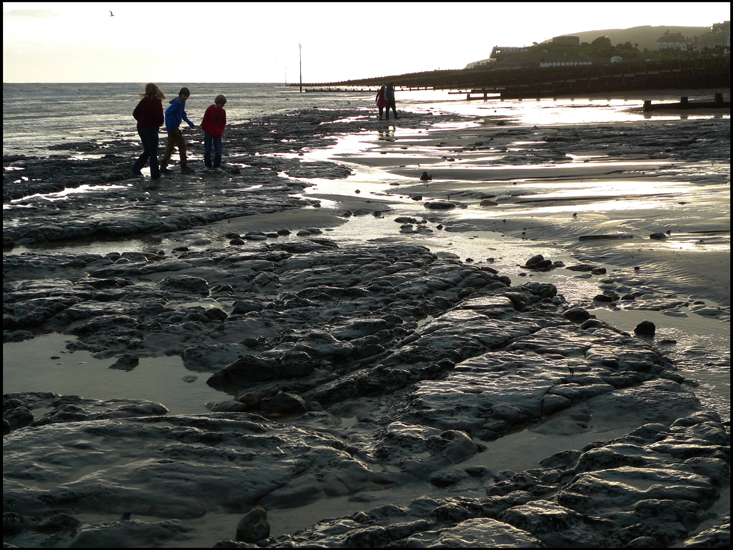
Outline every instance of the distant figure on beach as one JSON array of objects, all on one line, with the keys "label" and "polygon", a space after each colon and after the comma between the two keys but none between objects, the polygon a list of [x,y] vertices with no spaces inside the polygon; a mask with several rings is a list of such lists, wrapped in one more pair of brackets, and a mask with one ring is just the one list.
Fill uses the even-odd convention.
[{"label": "distant figure on beach", "polygon": [[132,113],[137,122],[137,129],[143,145],[143,152],[133,166],[131,171],[133,176],[142,176],[141,168],[150,160],[151,177],[154,181],[161,177],[159,169],[157,154],[158,148],[158,134],[160,126],[164,123],[162,100],[165,96],[158,86],[152,82],[146,85],[145,94],[140,94],[142,98]]},{"label": "distant figure on beach", "polygon": [[[222,136],[226,122],[226,112],[223,107],[226,103],[226,99],[224,95],[218,95],[215,99],[215,103],[206,110],[201,126],[205,134],[205,150],[204,161],[206,166],[205,171],[209,171],[224,172],[221,168],[222,146]],[[215,152],[213,167],[211,157],[212,144]]]},{"label": "distant figure on beach", "polygon": [[190,96],[190,91],[186,86],[180,89],[179,96],[170,101],[170,105],[165,112],[165,121],[168,138],[167,146],[161,164],[160,172],[168,173],[167,165],[173,153],[175,147],[178,147],[180,158],[181,172],[186,173],[194,172],[191,168],[187,166],[187,159],[186,155],[187,149],[185,140],[179,127],[182,121],[185,120],[191,128],[195,126],[188,118],[185,111],[185,102]]},{"label": "distant figure on beach", "polygon": [[378,91],[375,100],[379,110],[379,119],[382,120],[383,116],[383,110],[387,103],[385,96],[385,87],[383,84]]},{"label": "distant figure on beach", "polygon": [[386,119],[389,120],[389,112],[391,106],[394,114],[394,118],[397,119],[396,107],[394,91],[394,87],[392,83],[389,83],[385,89],[386,109]]}]

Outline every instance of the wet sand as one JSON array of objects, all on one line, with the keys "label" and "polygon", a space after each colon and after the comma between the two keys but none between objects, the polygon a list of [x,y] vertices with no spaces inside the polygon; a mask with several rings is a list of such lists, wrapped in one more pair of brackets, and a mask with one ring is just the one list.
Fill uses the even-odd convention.
[{"label": "wet sand", "polygon": [[[457,207],[443,211],[431,210],[429,215],[440,216],[447,231],[463,233],[493,231],[566,250],[571,253],[625,267],[640,266],[664,279],[666,286],[707,298],[727,307],[730,303],[729,237],[730,221],[729,167],[726,160],[649,158],[649,150],[641,151],[631,139],[611,154],[583,144],[612,133],[623,134],[631,127],[648,127],[655,125],[681,138],[688,129],[678,121],[660,120],[605,125],[600,129],[590,126],[573,126],[574,142],[559,141],[550,153],[538,147],[563,134],[561,127],[508,127],[484,126],[485,122],[417,133],[399,130],[385,139],[381,133],[371,149],[354,154],[336,154],[333,159],[385,172],[384,178],[394,184],[389,196],[420,197],[419,203],[426,205],[432,200],[452,201]],[[419,181],[421,173],[427,172],[432,180]],[[625,237],[616,240],[600,236]],[[658,240],[649,236],[663,234]]]},{"label": "wet sand", "polygon": [[[439,231],[371,237],[382,242],[404,240],[421,243],[436,252],[453,253],[463,260],[487,263],[511,277],[526,276],[556,284],[568,299],[587,305],[594,314],[628,332],[643,320],[652,320],[657,326],[659,342],[666,338],[678,344],[664,351],[690,369],[689,352],[700,338],[713,346],[724,369],[730,362],[730,168],[726,142],[715,139],[697,140],[692,134],[703,125],[728,125],[718,111],[696,121],[658,117],[614,124],[532,127],[519,124],[499,127],[494,119],[479,118],[470,122],[446,124],[419,131],[388,126],[358,150],[332,152],[329,158],[350,164],[357,173],[338,185],[343,195],[337,195],[335,185],[323,182],[308,190],[308,195],[337,201],[336,211],[357,207],[350,201],[397,199],[389,215],[421,215],[444,228]],[[646,282],[670,300],[679,299],[695,305],[664,311],[637,310],[633,305],[602,305],[592,300],[600,286],[580,284],[578,273],[558,268],[548,273],[528,273],[522,264],[536,252],[567,264],[586,262],[605,266],[609,272],[604,283]],[[698,371],[696,375],[718,380],[716,388],[707,383],[710,404],[723,411],[729,406],[729,383],[721,383],[716,373]],[[364,229],[349,231],[349,224],[334,229],[333,237],[353,238],[376,230],[373,221],[350,221]],[[434,201],[452,202],[455,208],[435,210],[423,208]],[[690,144],[702,142],[698,151],[690,152]],[[419,180],[424,171],[431,180]],[[729,127],[721,136],[729,138]]]}]

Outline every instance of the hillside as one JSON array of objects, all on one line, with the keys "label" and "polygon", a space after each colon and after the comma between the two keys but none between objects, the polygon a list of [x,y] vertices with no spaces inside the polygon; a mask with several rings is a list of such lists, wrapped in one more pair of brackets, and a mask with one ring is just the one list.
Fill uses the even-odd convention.
[{"label": "hillside", "polygon": [[660,37],[667,31],[671,33],[681,33],[685,38],[689,38],[709,32],[711,27],[658,26],[640,26],[627,29],[613,29],[568,33],[569,36],[579,36],[581,43],[586,42],[590,43],[595,39],[601,36],[608,36],[614,46],[621,43],[631,42],[633,45],[638,44],[638,48],[642,53],[645,48],[651,51],[655,49],[656,40]]}]

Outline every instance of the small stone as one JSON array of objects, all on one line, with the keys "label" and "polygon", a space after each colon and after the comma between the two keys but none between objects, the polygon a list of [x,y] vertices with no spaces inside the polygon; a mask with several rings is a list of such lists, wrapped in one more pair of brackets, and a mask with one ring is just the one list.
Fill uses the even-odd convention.
[{"label": "small stone", "polygon": [[23,406],[19,406],[3,413],[4,420],[8,422],[10,429],[14,430],[23,427],[30,425],[34,420],[34,415],[29,409]]},{"label": "small stone", "polygon": [[244,239],[249,240],[258,241],[267,240],[267,236],[262,232],[256,231],[254,232],[248,232],[248,233],[244,235]]},{"label": "small stone", "polygon": [[446,472],[440,472],[436,474],[431,475],[429,479],[430,483],[438,487],[447,487],[455,484],[459,482],[461,478],[457,473],[452,471]]},{"label": "small stone", "polygon": [[655,326],[653,322],[647,321],[643,321],[635,327],[634,331],[637,336],[649,336],[653,337],[655,333]]},{"label": "small stone", "polygon": [[267,518],[267,512],[262,506],[256,506],[241,519],[237,525],[235,540],[245,542],[254,543],[268,537],[270,533],[270,527]]},{"label": "small stone", "polygon": [[485,476],[491,471],[484,466],[469,466],[464,471],[470,476],[476,478],[480,478]]},{"label": "small stone", "polygon": [[283,414],[302,413],[308,411],[308,406],[304,399],[296,394],[280,391],[275,396],[261,400],[260,405],[261,410],[266,414]]},{"label": "small stone", "polygon": [[75,531],[81,524],[80,521],[66,513],[60,513],[44,521],[38,526],[38,530],[42,532]]},{"label": "small stone", "polygon": [[129,354],[124,354],[113,364],[108,368],[123,370],[131,370],[138,366],[139,360],[136,356]]},{"label": "small stone", "polygon": [[18,514],[14,512],[3,512],[3,535],[13,535],[18,533],[23,530],[23,518]]},{"label": "small stone", "polygon": [[451,209],[456,207],[455,203],[448,201],[435,200],[428,202],[424,203],[424,207],[429,209],[440,210],[446,210]]},{"label": "small stone", "polygon": [[248,347],[257,347],[260,343],[260,342],[259,338],[257,338],[249,336],[250,337],[247,337],[242,340],[242,344],[243,344]]},{"label": "small stone", "polygon": [[587,321],[590,317],[590,313],[586,310],[580,307],[576,307],[569,310],[563,313],[563,316],[569,320],[577,323]]},{"label": "small stone", "polygon": [[248,405],[250,408],[254,408],[258,406],[260,401],[260,397],[256,393],[252,392],[246,392],[236,398],[238,402]]}]

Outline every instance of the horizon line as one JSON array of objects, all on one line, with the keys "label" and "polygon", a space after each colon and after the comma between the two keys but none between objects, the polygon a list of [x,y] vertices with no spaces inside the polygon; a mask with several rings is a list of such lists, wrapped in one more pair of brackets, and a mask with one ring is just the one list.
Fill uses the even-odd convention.
[{"label": "horizon line", "polygon": [[[46,82],[32,81],[11,81],[13,82],[3,81],[3,84],[136,84],[140,84],[144,85],[152,81],[71,81],[67,82],[63,81],[50,81]],[[187,82],[191,84],[271,84],[292,86],[297,84],[278,82],[228,82],[224,81],[208,82],[180,81],[171,81],[165,82],[161,81],[157,81],[156,84],[181,84]]]}]

